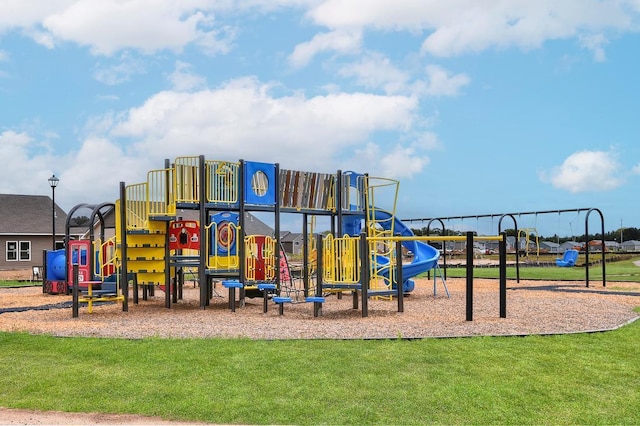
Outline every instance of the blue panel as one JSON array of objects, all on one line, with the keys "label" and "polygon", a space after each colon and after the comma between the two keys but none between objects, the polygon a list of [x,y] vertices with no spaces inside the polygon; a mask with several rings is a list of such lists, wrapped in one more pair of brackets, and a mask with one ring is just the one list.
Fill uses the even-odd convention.
[{"label": "blue panel", "polygon": [[245,203],[257,205],[270,205],[275,206],[276,190],[275,186],[276,180],[275,172],[276,168],[274,164],[253,162],[244,162],[244,181]]},{"label": "blue panel", "polygon": [[239,215],[234,212],[222,212],[210,216],[210,222],[216,224],[216,227],[211,227],[210,244],[209,255],[220,256],[236,255],[236,237],[235,230],[238,225],[238,221]]}]

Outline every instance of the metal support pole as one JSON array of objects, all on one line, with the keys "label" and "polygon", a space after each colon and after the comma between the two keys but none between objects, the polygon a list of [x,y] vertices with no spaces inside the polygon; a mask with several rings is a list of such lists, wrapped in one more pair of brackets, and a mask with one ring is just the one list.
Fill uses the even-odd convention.
[{"label": "metal support pole", "polygon": [[72,305],[72,317],[76,319],[79,315],[79,287],[78,283],[79,277],[79,273],[78,264],[74,262],[73,267],[73,272]]},{"label": "metal support pole", "polygon": [[367,237],[366,233],[362,232],[360,237],[361,251],[361,266],[362,270],[361,275],[362,317],[368,317],[368,289],[370,278],[369,251]]},{"label": "metal support pole", "polygon": [[467,232],[466,249],[467,253],[466,278],[466,321],[473,321],[473,257],[474,255],[473,250],[473,246],[474,236],[472,232]]},{"label": "metal support pole", "polygon": [[506,273],[506,234],[507,233],[503,232],[499,234],[502,238],[499,243],[499,265],[500,273],[499,271],[500,289],[500,318],[506,318],[506,280],[507,282]]},{"label": "metal support pole", "polygon": [[404,302],[403,298],[404,296],[403,285],[404,279],[403,281],[402,258],[402,242],[399,240],[397,240],[395,245],[396,255],[396,282],[397,290],[398,308],[398,312],[404,312]]}]

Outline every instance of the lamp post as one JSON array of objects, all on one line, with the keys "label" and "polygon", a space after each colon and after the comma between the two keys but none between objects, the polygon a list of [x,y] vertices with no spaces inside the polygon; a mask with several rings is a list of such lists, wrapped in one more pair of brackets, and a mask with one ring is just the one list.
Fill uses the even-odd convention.
[{"label": "lamp post", "polygon": [[49,183],[52,189],[52,250],[56,250],[56,222],[55,201],[55,189],[59,182],[59,178],[57,178],[54,173],[48,180]]}]

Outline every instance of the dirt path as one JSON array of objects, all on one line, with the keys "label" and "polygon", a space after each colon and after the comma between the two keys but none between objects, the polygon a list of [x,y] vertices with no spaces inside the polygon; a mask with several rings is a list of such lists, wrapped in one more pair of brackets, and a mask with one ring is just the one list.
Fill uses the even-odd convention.
[{"label": "dirt path", "polygon": [[104,414],[102,413],[69,413],[54,411],[42,411],[15,409],[9,409],[0,407],[0,425],[110,425],[178,425],[203,424],[201,423],[190,423],[166,421],[158,417],[149,417],[134,415]]}]

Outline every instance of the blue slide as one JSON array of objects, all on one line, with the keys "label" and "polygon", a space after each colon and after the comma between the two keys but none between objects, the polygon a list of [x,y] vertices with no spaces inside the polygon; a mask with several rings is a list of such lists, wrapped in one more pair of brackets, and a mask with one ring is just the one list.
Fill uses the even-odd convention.
[{"label": "blue slide", "polygon": [[[437,264],[440,254],[439,250],[427,244],[420,241],[403,241],[401,245],[414,254],[413,260],[410,264],[404,265],[402,269],[403,277],[403,290],[406,294],[414,289],[415,284],[411,278],[435,268]],[[375,218],[383,229],[390,230],[393,224],[393,230],[395,234],[399,234],[404,237],[411,237],[415,235],[411,229],[389,212],[383,210],[375,209]],[[345,232],[351,235],[357,235],[360,231],[360,223],[363,217],[355,216],[346,216],[343,220],[343,228]],[[389,263],[389,258],[379,259],[379,263]]]}]

